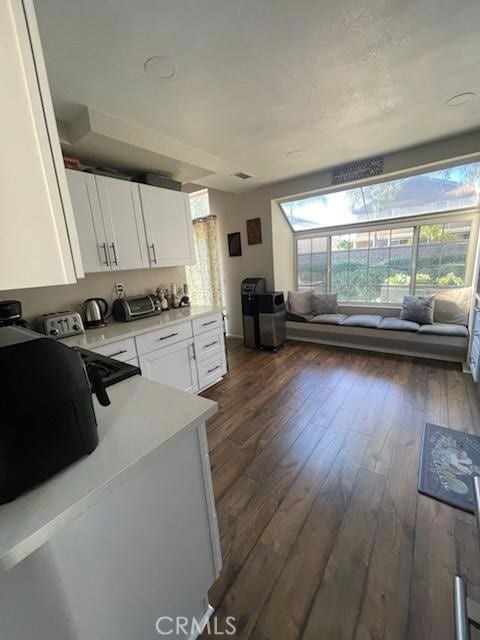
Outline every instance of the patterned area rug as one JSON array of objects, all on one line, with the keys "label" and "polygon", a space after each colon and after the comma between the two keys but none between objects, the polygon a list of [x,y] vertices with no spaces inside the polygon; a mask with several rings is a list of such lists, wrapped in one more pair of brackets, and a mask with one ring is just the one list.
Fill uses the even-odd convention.
[{"label": "patterned area rug", "polygon": [[474,513],[473,477],[480,474],[480,437],[426,422],[424,429],[420,463],[418,488],[420,492],[453,506],[469,512]]}]

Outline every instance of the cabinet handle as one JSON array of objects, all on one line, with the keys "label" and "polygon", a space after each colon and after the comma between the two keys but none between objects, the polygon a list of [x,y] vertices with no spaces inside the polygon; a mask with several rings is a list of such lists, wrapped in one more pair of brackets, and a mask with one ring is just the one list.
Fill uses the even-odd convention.
[{"label": "cabinet handle", "polygon": [[211,321],[205,322],[201,325],[203,326],[207,326],[213,324],[214,324],[218,321],[214,320],[213,320]]},{"label": "cabinet handle", "polygon": [[473,481],[475,508],[476,517],[478,529],[478,533],[480,534],[480,476],[474,476]]},{"label": "cabinet handle", "polygon": [[104,264],[109,267],[109,263],[107,249],[106,243],[105,242],[100,245],[104,252],[105,260]]},{"label": "cabinet handle", "polygon": [[161,341],[178,335],[178,333],[173,333],[166,336],[162,337],[159,338],[160,342]]},{"label": "cabinet handle", "polygon": [[474,311],[478,313],[479,311],[480,313],[480,308],[479,306],[475,306],[474,309]]},{"label": "cabinet handle", "polygon": [[153,259],[150,261],[153,262],[155,264],[157,264],[157,259],[156,254],[155,245],[153,242],[150,246],[153,252]]},{"label": "cabinet handle", "polygon": [[475,334],[473,335],[478,337],[480,334],[480,332],[479,331],[475,331],[474,333]]},{"label": "cabinet handle", "polygon": [[108,355],[109,356],[106,356],[111,358],[122,354],[127,353],[127,350],[120,350],[118,351]]},{"label": "cabinet handle", "polygon": [[216,366],[211,369],[207,370],[207,374],[209,374],[221,368],[220,365],[218,365]]},{"label": "cabinet handle", "polygon": [[454,592],[455,614],[455,640],[469,640],[470,635],[469,632],[469,626],[467,610],[467,603],[465,587],[463,579],[459,576],[455,576],[454,581]]},{"label": "cabinet handle", "polygon": [[219,341],[216,341],[209,343],[204,346],[205,349],[213,346],[219,343],[217,342]]},{"label": "cabinet handle", "polygon": [[110,246],[113,252],[114,258],[114,262],[117,267],[118,265],[118,260],[116,251],[115,244],[113,241]]}]

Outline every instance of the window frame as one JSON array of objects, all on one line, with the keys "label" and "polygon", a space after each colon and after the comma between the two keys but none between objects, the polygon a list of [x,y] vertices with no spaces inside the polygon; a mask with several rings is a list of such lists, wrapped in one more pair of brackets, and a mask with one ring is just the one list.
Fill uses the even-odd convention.
[{"label": "window frame", "polygon": [[[297,240],[305,238],[327,237],[327,293],[331,293],[331,272],[332,236],[350,233],[378,231],[413,227],[414,231],[412,251],[412,272],[409,289],[410,295],[414,295],[416,279],[420,233],[420,227],[435,224],[442,224],[463,220],[471,222],[471,228],[466,257],[465,286],[471,286],[473,280],[480,222],[480,213],[478,209],[462,209],[453,211],[424,214],[398,219],[389,223],[385,220],[338,226],[321,228],[313,230],[293,232],[294,254],[294,279],[295,285],[298,291],[298,261]],[[385,308],[400,308],[400,303],[387,303],[352,302],[339,300],[339,305],[354,307]]]}]

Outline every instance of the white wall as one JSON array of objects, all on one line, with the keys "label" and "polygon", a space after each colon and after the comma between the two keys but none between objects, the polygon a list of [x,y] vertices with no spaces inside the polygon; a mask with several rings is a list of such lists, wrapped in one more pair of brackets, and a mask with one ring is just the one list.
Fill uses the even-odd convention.
[{"label": "white wall", "polygon": [[[216,190],[209,190],[212,213],[217,214],[219,221],[220,248],[223,271],[224,299],[229,318],[228,325],[229,333],[237,335],[242,334],[240,291],[240,285],[243,278],[251,276],[266,276],[268,288],[287,289],[293,285],[288,279],[286,272],[287,261],[290,261],[285,230],[278,224],[277,209],[273,208],[274,213],[272,218],[272,200],[307,193],[331,186],[331,170],[326,170],[321,172],[265,186],[243,194],[232,194]],[[461,161],[468,162],[480,159],[480,129],[472,132],[384,156],[384,175],[402,172],[407,173],[415,169],[434,170],[436,164]],[[263,243],[255,246],[247,246],[246,219],[260,217],[262,222]],[[234,231],[241,231],[243,256],[231,258],[228,255],[226,234]],[[188,185],[188,191],[204,187]],[[280,261],[285,257],[285,269]],[[360,149],[357,157],[363,157]],[[273,255],[278,251],[279,255]]]},{"label": "white wall", "polygon": [[24,317],[29,319],[41,314],[65,310],[79,310],[79,304],[85,299],[91,297],[103,297],[110,303],[114,298],[114,282],[125,284],[126,295],[133,295],[152,292],[159,286],[170,286],[171,281],[178,285],[186,283],[184,267],[172,268],[146,269],[108,273],[90,274],[76,284],[0,292],[0,300],[5,299],[21,300],[22,304]]}]

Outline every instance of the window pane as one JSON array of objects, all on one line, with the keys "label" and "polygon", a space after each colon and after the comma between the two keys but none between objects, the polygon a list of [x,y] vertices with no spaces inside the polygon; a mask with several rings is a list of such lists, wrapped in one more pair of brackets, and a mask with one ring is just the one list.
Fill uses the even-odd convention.
[{"label": "window pane", "polygon": [[480,162],[383,182],[287,202],[281,203],[281,208],[295,231],[337,226],[375,220],[402,218],[409,216],[428,214],[436,212],[476,207],[479,203],[480,183]]},{"label": "window pane", "polygon": [[189,197],[192,219],[207,217],[210,215],[209,199],[208,190],[205,189],[203,190],[191,193]]},{"label": "window pane", "polygon": [[367,220],[367,215],[363,203],[361,189],[357,188],[324,195],[320,195],[295,201],[281,203],[281,208],[295,231],[307,230],[316,228],[363,222]]},{"label": "window pane", "polygon": [[413,227],[399,229],[357,233],[332,237],[332,292],[337,292],[339,300],[346,302],[384,303],[401,301],[404,295],[409,294],[414,231]]},{"label": "window pane", "polygon": [[453,223],[428,225],[421,226],[420,230],[415,291],[418,295],[424,293],[431,289],[451,287],[465,287],[466,263],[471,225],[470,221],[457,221]]},{"label": "window pane", "polygon": [[327,238],[312,238],[312,256],[311,287],[317,292],[322,293],[326,293],[327,289]]},{"label": "window pane", "polygon": [[297,242],[297,269],[298,289],[300,290],[311,289],[312,273],[312,239],[299,239]]}]

